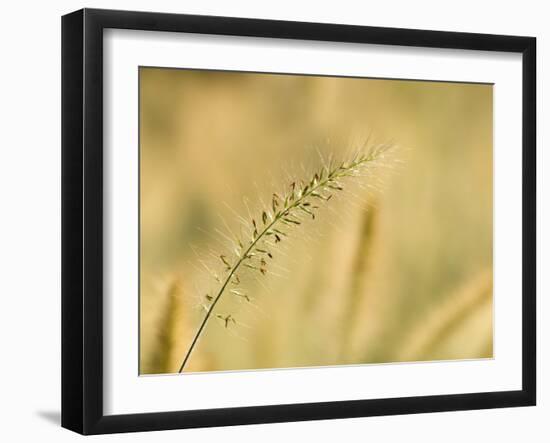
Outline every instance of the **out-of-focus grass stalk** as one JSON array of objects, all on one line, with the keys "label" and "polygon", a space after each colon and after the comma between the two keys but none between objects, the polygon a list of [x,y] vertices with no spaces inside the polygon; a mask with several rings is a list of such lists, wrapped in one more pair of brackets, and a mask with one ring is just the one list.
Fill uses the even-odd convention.
[{"label": "out-of-focus grass stalk", "polygon": [[182,310],[181,305],[181,288],[179,280],[175,279],[170,283],[167,292],[163,312],[160,317],[158,324],[157,344],[147,363],[148,372],[155,373],[169,373],[174,369],[171,365],[171,354],[175,344],[176,338],[175,330],[182,322],[181,314]]},{"label": "out-of-focus grass stalk", "polygon": [[[400,360],[430,360],[442,358],[437,354],[444,346],[445,342],[455,334],[461,333],[464,325],[470,318],[492,301],[493,284],[491,270],[480,274],[462,289],[451,295],[445,303],[431,312],[424,323],[412,333],[409,341],[404,347]],[[483,349],[473,352],[479,357],[491,357],[493,348],[491,335],[485,340],[477,333],[475,343],[477,347],[482,343]],[[465,342],[462,347],[466,352],[469,348],[469,344]],[[490,324],[492,325],[492,318]]]},{"label": "out-of-focus grass stalk", "polygon": [[350,276],[350,282],[341,323],[341,336],[340,361],[347,361],[349,357],[350,343],[352,334],[357,320],[356,315],[361,299],[364,295],[363,287],[365,278],[368,273],[368,263],[371,256],[371,248],[373,240],[376,215],[376,208],[372,206],[363,212],[355,255]]}]

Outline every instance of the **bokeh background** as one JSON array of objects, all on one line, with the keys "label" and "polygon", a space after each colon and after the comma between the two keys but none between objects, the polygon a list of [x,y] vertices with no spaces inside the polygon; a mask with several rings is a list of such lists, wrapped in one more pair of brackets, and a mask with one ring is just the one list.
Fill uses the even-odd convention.
[{"label": "bokeh background", "polygon": [[459,359],[489,358],[493,356],[492,236],[492,85],[224,72],[140,67],[140,373],[147,374],[176,373],[204,313],[201,307],[203,295],[217,287],[209,272],[220,264],[215,255],[226,252],[225,234],[239,231],[236,213],[248,219],[248,210],[257,215],[273,192],[280,192],[294,176],[306,178],[320,163],[319,154],[343,157],[371,133],[370,143],[393,141],[397,145],[392,157],[368,186],[351,185],[344,194],[335,196],[312,223],[297,228],[274,259],[274,273],[263,279],[249,277],[244,284],[254,299],[252,303],[236,302],[229,297],[218,306],[221,314],[231,313],[239,323],[228,328],[215,318],[211,319],[185,370],[196,371],[230,370]]}]

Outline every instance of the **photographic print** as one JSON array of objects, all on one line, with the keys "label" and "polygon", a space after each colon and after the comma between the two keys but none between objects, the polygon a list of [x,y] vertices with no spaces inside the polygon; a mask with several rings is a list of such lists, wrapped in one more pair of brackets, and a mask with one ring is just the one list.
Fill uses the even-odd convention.
[{"label": "photographic print", "polygon": [[487,84],[165,68],[139,67],[140,207],[140,298],[139,303],[140,375],[478,359],[493,358],[493,84]]},{"label": "photographic print", "polygon": [[532,37],[148,12],[84,9],[62,16],[62,426],[84,435],[529,406],[536,405],[536,39]]}]

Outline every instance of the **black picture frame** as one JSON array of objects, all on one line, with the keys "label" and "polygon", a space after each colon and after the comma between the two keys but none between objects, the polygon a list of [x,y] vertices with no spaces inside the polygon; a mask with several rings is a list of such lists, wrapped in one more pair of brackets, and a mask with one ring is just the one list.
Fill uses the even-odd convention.
[{"label": "black picture frame", "polygon": [[[536,405],[536,117],[536,38],[526,37],[416,30],[207,16],[83,9],[64,16],[62,20],[62,426],[82,434],[95,434],[340,418]],[[103,168],[103,31],[108,28],[293,39],[421,47],[497,51],[522,54],[523,77],[522,118],[523,187],[522,214],[522,389],[514,391],[466,393],[461,394],[278,405],[122,415],[104,415],[103,408]]]}]

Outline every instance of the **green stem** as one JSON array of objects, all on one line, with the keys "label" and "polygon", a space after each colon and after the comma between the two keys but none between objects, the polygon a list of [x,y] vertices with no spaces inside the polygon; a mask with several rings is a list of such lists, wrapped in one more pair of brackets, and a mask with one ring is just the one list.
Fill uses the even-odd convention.
[{"label": "green stem", "polygon": [[343,166],[327,173],[327,178],[316,185],[311,187],[308,191],[292,202],[292,204],[275,215],[273,221],[266,226],[257,236],[252,242],[236,263],[231,269],[228,275],[216,296],[208,309],[206,314],[201,323],[182,362],[178,372],[181,373],[185,367],[214,309],[224,292],[232,277],[254,247],[276,223],[284,217],[289,215],[290,211],[298,206],[313,193],[321,188],[324,188],[328,183],[346,175],[350,171],[365,163],[374,159],[369,157],[365,159],[353,162],[344,168]]},{"label": "green stem", "polygon": [[183,361],[178,372],[182,372],[206,324],[212,313],[215,306],[221,297],[230,280],[248,254],[266,232],[281,218],[275,217],[273,221],[263,230],[251,244],[233,267],[227,277],[212,303],[208,309],[206,314],[198,329]]},{"label": "green stem", "polygon": [[330,179],[326,179],[310,189],[307,193],[303,194],[300,198],[296,199],[291,206],[281,211],[276,215],[271,223],[264,228],[241,256],[231,270],[209,308],[198,329],[178,371],[180,373],[182,372],[194,348],[213,311],[215,306],[221,297],[230,280],[244,260],[258,242],[283,216],[288,215],[289,211],[297,206],[313,192],[326,185]]}]

